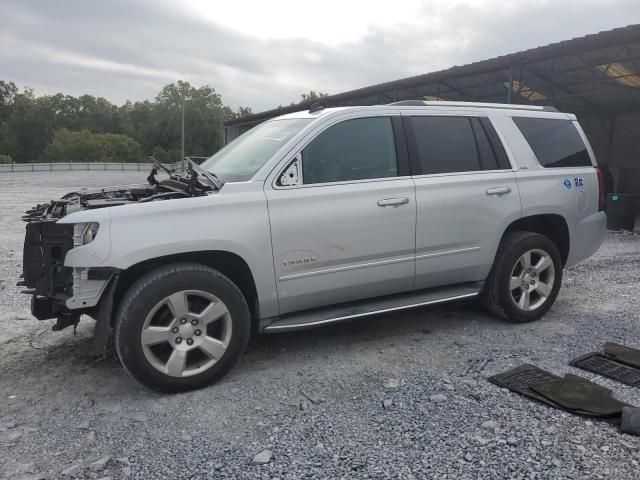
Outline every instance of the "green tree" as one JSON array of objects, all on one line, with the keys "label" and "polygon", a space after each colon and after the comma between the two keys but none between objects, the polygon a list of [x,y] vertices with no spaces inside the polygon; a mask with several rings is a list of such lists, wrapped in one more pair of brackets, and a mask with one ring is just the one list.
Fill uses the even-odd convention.
[{"label": "green tree", "polygon": [[16,145],[16,139],[14,134],[7,121],[0,120],[0,152],[14,152]]},{"label": "green tree", "polygon": [[[187,82],[180,81],[165,86],[153,101],[126,102],[123,106],[116,106],[103,98],[86,95],[76,97],[60,93],[35,97],[32,90],[26,88],[21,92],[13,82],[0,81],[0,154],[10,154],[15,162],[31,162],[52,157],[59,161],[70,160],[97,161],[104,156],[94,150],[98,137],[90,137],[87,133],[102,134],[120,134],[135,142],[145,157],[153,154],[158,160],[172,162],[180,159],[181,151],[182,112],[184,107],[185,131],[185,155],[210,155],[219,149],[223,142],[223,122],[251,114],[251,107],[241,107],[236,111],[223,105],[220,95],[210,86],[194,87]],[[133,146],[125,148],[126,157]],[[69,136],[70,131],[81,135]]]},{"label": "green tree", "polygon": [[232,120],[243,117],[249,115],[253,113],[251,107],[246,107],[240,106],[236,112],[228,106],[223,107],[224,121]]},{"label": "green tree", "polygon": [[305,102],[316,101],[329,96],[329,94],[327,93],[321,92],[317,92],[313,90],[311,90],[307,93],[303,93],[301,94],[302,102]]},{"label": "green tree", "polygon": [[0,80],[0,121],[6,121],[10,115],[15,99],[18,94],[18,89],[14,82],[7,82]]},{"label": "green tree", "polygon": [[155,114],[154,104],[147,100],[133,103],[127,102],[118,109],[116,117],[120,118],[119,123],[122,129],[120,133],[123,133],[134,139],[140,143],[144,151],[151,155],[153,147],[156,145],[156,135],[154,134],[156,127],[154,118]]},{"label": "green tree", "polygon": [[10,155],[6,155],[0,154],[0,164],[10,164],[14,163]]},{"label": "green tree", "polygon": [[184,107],[185,128],[185,154],[190,155],[210,155],[216,151],[222,146],[223,138],[223,123],[225,119],[225,110],[220,97],[213,88],[206,86],[198,88],[192,87],[188,82],[179,81],[163,88],[156,98],[154,109],[154,121],[152,122],[154,145],[160,147],[166,151],[180,149],[181,143],[182,111]]},{"label": "green tree", "polygon": [[39,100],[41,104],[46,106],[55,113],[56,123],[56,128],[66,128],[72,130],[79,130],[84,128],[94,132],[103,133],[119,133],[120,129],[116,122],[118,107],[112,104],[102,97],[97,98],[90,95],[83,95],[80,97],[65,96],[61,94],[41,97]]},{"label": "green tree", "polygon": [[45,103],[34,97],[31,90],[26,89],[22,94],[16,94],[11,112],[7,121],[7,127],[10,131],[10,147],[8,151],[16,163],[27,163],[36,161],[53,138],[53,133],[55,125],[55,113]]},{"label": "green tree", "polygon": [[12,130],[9,126],[8,121],[11,115],[16,96],[18,93],[18,87],[12,82],[0,81],[0,152],[10,152],[15,148],[16,140]]},{"label": "green tree", "polygon": [[77,131],[70,131],[66,129],[56,130],[53,140],[43,153],[41,161],[46,162],[141,162],[146,160],[141,147],[138,142],[123,134],[93,133],[87,130]]}]

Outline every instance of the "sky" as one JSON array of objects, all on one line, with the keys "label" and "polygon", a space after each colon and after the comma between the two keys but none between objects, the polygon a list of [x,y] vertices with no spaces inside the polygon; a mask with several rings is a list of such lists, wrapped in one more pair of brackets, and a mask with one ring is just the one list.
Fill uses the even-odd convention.
[{"label": "sky", "polygon": [[102,0],[0,0],[0,80],[15,82],[20,87],[32,87],[37,95],[58,93],[102,96],[117,104],[154,98],[163,85],[182,79],[196,86],[210,85],[222,96],[223,103],[234,108],[247,105],[257,112],[300,100],[301,93],[311,90],[334,93],[468,63],[571,38],[640,22],[640,0],[367,0],[323,0],[315,2],[296,0]]}]

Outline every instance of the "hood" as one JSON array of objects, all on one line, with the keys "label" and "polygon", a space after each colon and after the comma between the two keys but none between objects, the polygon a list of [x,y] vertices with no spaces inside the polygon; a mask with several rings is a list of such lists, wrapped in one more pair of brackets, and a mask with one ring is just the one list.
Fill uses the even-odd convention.
[{"label": "hood", "polygon": [[165,200],[188,198],[207,195],[217,190],[199,180],[197,176],[183,176],[171,175],[170,179],[158,182],[152,173],[149,178],[149,185],[139,184],[88,189],[84,188],[68,193],[61,198],[47,203],[37,205],[26,212],[22,219],[27,222],[59,219],[78,211]]}]

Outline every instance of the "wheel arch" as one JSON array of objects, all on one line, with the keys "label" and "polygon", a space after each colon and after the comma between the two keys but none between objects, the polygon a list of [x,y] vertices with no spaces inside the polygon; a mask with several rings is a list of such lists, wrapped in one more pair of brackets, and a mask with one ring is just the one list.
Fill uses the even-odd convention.
[{"label": "wheel arch", "polygon": [[562,215],[554,214],[538,214],[520,218],[509,224],[503,234],[502,239],[509,233],[517,231],[529,231],[541,234],[547,237],[556,244],[560,252],[563,265],[566,265],[569,255],[571,242],[568,224],[566,220]]},{"label": "wheel arch", "polygon": [[260,316],[258,295],[254,276],[247,262],[240,256],[231,252],[219,250],[197,251],[174,254],[148,259],[132,265],[120,273],[116,287],[113,294],[114,311],[117,311],[117,306],[124,295],[134,282],[148,272],[158,267],[173,263],[196,263],[208,266],[218,271],[230,279],[241,291],[245,298],[250,311],[252,320],[256,321]]}]

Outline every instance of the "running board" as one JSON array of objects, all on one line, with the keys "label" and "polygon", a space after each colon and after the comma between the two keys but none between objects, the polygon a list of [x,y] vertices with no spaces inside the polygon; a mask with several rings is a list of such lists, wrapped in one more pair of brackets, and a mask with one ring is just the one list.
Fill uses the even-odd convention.
[{"label": "running board", "polygon": [[371,315],[464,299],[478,296],[483,284],[475,282],[452,286],[434,288],[425,290],[369,299],[298,312],[276,318],[264,328],[263,332],[280,332],[301,330]]}]

